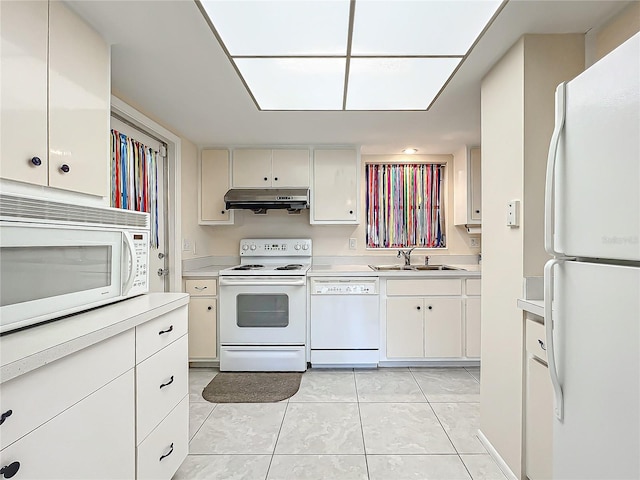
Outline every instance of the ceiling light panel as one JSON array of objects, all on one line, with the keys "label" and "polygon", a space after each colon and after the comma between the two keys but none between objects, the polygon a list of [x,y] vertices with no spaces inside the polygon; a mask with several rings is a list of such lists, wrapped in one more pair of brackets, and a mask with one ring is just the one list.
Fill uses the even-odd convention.
[{"label": "ceiling light panel", "polygon": [[313,59],[307,58],[236,58],[235,62],[241,74],[259,106],[263,110],[341,110],[343,101],[344,85],[346,62],[344,58]]},{"label": "ceiling light panel", "polygon": [[269,56],[314,55],[330,56],[337,55],[346,55],[349,20],[350,0],[308,0],[300,1],[284,0],[240,1],[203,0],[201,3],[221,38],[231,56]]},{"label": "ceiling light panel", "polygon": [[417,55],[465,55],[502,3],[502,0],[482,0],[408,1],[402,0],[390,1],[368,0],[356,0],[351,55],[394,55],[398,56]]},{"label": "ceiling light panel", "polygon": [[346,106],[346,110],[425,110],[442,87],[461,60],[460,58],[352,58],[350,64]]}]

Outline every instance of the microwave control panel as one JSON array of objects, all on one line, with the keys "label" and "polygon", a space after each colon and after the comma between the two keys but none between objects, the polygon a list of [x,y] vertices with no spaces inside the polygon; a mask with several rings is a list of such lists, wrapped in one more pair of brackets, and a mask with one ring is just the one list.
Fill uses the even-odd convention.
[{"label": "microwave control panel", "polygon": [[149,236],[149,232],[132,232],[131,236],[133,240],[134,248],[134,254],[137,259],[136,266],[135,276],[131,291],[133,293],[143,293],[148,291],[148,278]]}]

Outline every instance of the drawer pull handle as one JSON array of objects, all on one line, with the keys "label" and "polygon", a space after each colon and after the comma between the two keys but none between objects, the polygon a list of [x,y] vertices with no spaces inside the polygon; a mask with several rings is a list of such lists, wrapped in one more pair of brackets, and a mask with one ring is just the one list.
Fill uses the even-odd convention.
[{"label": "drawer pull handle", "polygon": [[167,386],[173,383],[174,379],[174,376],[172,375],[167,383],[161,384],[159,388],[162,389],[162,388]]},{"label": "drawer pull handle", "polygon": [[203,290],[207,289],[207,286],[199,287],[200,286],[195,286],[194,289],[199,291],[203,291]]},{"label": "drawer pull handle", "polygon": [[169,453],[167,453],[163,455],[159,458],[159,461],[161,461],[165,458],[172,454],[174,449],[173,443],[172,443],[168,452]]},{"label": "drawer pull handle", "polygon": [[5,466],[0,469],[0,475],[1,475],[5,478],[12,478],[18,471],[20,467],[20,463],[18,462],[14,462],[10,464]]},{"label": "drawer pull handle", "polygon": [[8,417],[12,415],[13,411],[10,409],[0,415],[0,425],[2,425]]},{"label": "drawer pull handle", "polygon": [[159,331],[159,335],[160,335],[171,332],[172,330],[173,332],[173,325],[171,325],[167,330],[163,330]]},{"label": "drawer pull handle", "polygon": [[546,347],[543,341],[539,339],[537,340],[539,344],[539,345],[541,348],[541,349],[546,351]]}]

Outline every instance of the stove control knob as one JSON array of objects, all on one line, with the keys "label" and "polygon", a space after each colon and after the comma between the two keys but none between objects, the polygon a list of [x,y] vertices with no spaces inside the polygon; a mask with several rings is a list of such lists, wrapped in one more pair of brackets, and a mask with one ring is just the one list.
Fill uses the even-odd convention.
[{"label": "stove control knob", "polygon": [[296,249],[294,250],[300,250],[301,247],[300,244],[296,244],[294,248]]},{"label": "stove control knob", "polygon": [[249,248],[250,247],[246,244],[245,243],[242,247],[243,252],[244,251],[247,251]]},{"label": "stove control knob", "polygon": [[254,251],[255,251],[257,247],[256,246],[255,244],[252,244],[250,247],[251,250]]},{"label": "stove control knob", "polygon": [[303,244],[302,247],[303,250],[307,250],[309,249],[309,245],[307,244]]}]

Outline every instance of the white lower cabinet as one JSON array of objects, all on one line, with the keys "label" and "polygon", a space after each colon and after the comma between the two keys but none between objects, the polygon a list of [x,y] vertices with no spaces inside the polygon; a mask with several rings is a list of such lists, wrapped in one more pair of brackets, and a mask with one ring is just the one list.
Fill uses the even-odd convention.
[{"label": "white lower cabinet", "polygon": [[[0,468],[5,468],[4,477],[8,479],[10,470],[16,470],[15,479],[126,479],[133,478],[135,471],[134,429],[135,423],[134,400],[134,373],[131,369],[81,401],[72,406],[0,452]],[[33,392],[46,400],[46,391]]]},{"label": "white lower cabinet", "polygon": [[552,478],[552,448],[553,426],[553,390],[546,362],[545,332],[541,317],[532,316],[525,321],[526,335],[526,350],[527,354],[526,371],[525,424],[525,470],[528,480],[546,480]]},{"label": "white lower cabinet", "polygon": [[480,321],[479,296],[471,298],[465,297],[462,287],[464,279],[459,278],[418,278],[414,279],[387,279],[384,290],[387,294],[383,299],[383,323],[386,335],[386,354],[382,357],[390,360],[417,360],[478,358],[480,354]]},{"label": "white lower cabinet", "polygon": [[137,448],[137,480],[147,479],[151,480],[164,479],[170,479],[180,466],[188,453],[189,421],[189,398],[186,394],[167,416],[149,435]]},{"label": "white lower cabinet", "polygon": [[201,361],[209,361],[217,359],[217,279],[191,279],[185,280],[185,292],[190,294],[189,309],[189,360],[194,362]]},{"label": "white lower cabinet", "polygon": [[2,418],[0,425],[0,476],[4,478],[29,479],[128,479],[139,478],[170,479],[186,457],[188,449],[188,360],[187,309],[184,305],[130,329],[0,384],[0,411]]}]

